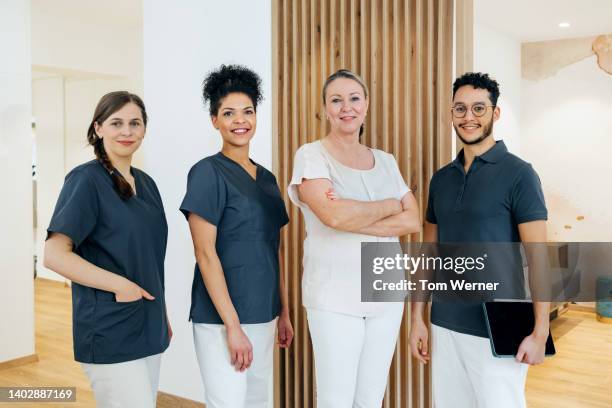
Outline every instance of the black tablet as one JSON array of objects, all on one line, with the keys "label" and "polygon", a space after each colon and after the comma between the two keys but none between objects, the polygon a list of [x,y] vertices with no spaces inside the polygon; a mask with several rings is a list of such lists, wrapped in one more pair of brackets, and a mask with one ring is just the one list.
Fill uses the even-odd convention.
[{"label": "black tablet", "polygon": [[[484,302],[483,306],[487,328],[491,344],[493,355],[497,357],[515,357],[519,347],[524,338],[533,333],[535,319],[532,302],[516,301],[495,301],[493,302]],[[545,355],[550,356],[555,354],[555,349],[552,337],[550,331],[546,344]]]}]

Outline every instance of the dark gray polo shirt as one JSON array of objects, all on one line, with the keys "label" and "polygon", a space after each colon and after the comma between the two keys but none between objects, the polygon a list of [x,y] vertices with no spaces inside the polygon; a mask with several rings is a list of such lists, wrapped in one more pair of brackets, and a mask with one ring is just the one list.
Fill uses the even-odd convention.
[{"label": "dark gray polo shirt", "polygon": [[[503,141],[497,141],[495,145],[481,156],[477,156],[466,174],[464,170],[464,151],[460,151],[455,160],[435,173],[430,184],[426,219],[429,223],[437,224],[439,243],[455,242],[483,243],[490,242],[521,242],[517,225],[527,222],[547,219],[547,211],[539,177],[530,164],[508,152]],[[431,320],[433,324],[462,333],[484,337],[488,337],[481,304],[468,304],[436,302],[435,296],[432,301]],[[509,276],[508,280],[516,280],[517,276]]]}]

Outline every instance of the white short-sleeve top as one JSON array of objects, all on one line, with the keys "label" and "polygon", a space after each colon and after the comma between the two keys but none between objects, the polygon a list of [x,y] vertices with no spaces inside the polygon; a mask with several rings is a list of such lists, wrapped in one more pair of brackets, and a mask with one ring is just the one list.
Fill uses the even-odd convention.
[{"label": "white short-sleeve top", "polygon": [[319,140],[302,146],[295,153],[293,173],[288,192],[291,201],[301,209],[305,220],[306,234],[304,245],[302,288],[303,305],[308,308],[313,308],[366,317],[379,314],[394,304],[388,303],[361,302],[361,242],[399,242],[398,237],[380,237],[336,230],[324,225],[305,203],[299,200],[297,187],[306,179],[326,178],[331,181],[336,194],[341,198],[363,201],[376,201],[391,198],[400,200],[410,191],[403,179],[393,155],[377,149],[371,149],[375,160],[374,168],[367,170],[353,169],[342,164],[332,157]]}]

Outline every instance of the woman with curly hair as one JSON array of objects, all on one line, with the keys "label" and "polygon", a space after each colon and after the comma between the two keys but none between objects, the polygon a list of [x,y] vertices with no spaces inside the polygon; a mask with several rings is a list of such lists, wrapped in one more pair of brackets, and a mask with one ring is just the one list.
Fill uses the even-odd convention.
[{"label": "woman with curly hair", "polygon": [[221,151],[196,163],[189,171],[186,194],[180,208],[189,223],[196,259],[190,316],[193,323],[194,342],[205,390],[206,406],[212,408],[268,407],[272,398],[271,391],[274,336],[278,326],[278,344],[284,348],[289,347],[294,336],[289,316],[288,299],[284,280],[279,268],[280,229],[290,221],[274,175],[248,157],[250,142],[255,133],[257,104],[262,100],[261,81],[257,74],[243,66],[223,65],[206,77],[203,87],[203,99],[208,102],[212,124],[220,133],[223,143]]}]

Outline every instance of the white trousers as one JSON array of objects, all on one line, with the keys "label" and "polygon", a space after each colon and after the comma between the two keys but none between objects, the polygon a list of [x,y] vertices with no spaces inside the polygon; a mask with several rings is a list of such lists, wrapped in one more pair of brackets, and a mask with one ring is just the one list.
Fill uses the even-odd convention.
[{"label": "white trousers", "polygon": [[259,324],[242,324],[241,327],[249,339],[253,348],[253,360],[251,366],[244,372],[236,371],[232,364],[227,344],[227,334],[224,324],[209,324],[193,323],[193,329],[195,348],[203,383],[207,408],[271,408],[273,404],[273,352],[276,324],[276,319],[270,322]]},{"label": "white trousers", "polygon": [[380,408],[384,395],[391,363],[403,314],[403,303],[398,303],[381,315],[370,317],[361,317],[314,309],[307,308],[308,325],[312,339],[315,363],[317,408]]},{"label": "white trousers", "polygon": [[161,358],[160,354],[121,363],[105,364],[80,363],[89,379],[98,408],[154,408],[156,404]]},{"label": "white trousers", "polygon": [[524,391],[528,368],[527,364],[517,362],[512,358],[498,358],[493,356],[489,339],[465,334],[449,330],[432,324],[432,348],[431,352],[432,360],[432,379],[434,408],[525,408],[526,404]]}]

